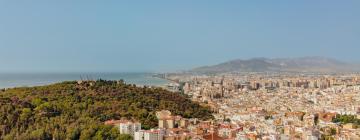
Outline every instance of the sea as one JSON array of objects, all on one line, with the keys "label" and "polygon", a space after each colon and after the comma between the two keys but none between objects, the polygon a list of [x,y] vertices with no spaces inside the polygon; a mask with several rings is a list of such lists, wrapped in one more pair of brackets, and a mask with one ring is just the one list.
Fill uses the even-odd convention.
[{"label": "sea", "polygon": [[0,73],[0,88],[26,87],[38,86],[47,85],[51,84],[65,81],[84,80],[96,80],[100,79],[107,80],[123,80],[129,84],[135,84],[139,86],[161,86],[170,82],[166,80],[152,76],[156,73]]}]

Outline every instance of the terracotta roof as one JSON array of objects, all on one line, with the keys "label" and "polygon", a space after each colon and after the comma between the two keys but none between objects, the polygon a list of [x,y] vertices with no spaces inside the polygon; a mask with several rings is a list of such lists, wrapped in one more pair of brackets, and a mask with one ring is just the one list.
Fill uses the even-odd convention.
[{"label": "terracotta roof", "polygon": [[128,120],[107,120],[109,121],[105,121],[104,124],[107,125],[120,125],[118,124],[123,123],[132,122]]},{"label": "terracotta roof", "polygon": [[205,135],[202,137],[206,140],[226,140],[226,139],[221,137],[214,133],[215,134],[211,134]]}]

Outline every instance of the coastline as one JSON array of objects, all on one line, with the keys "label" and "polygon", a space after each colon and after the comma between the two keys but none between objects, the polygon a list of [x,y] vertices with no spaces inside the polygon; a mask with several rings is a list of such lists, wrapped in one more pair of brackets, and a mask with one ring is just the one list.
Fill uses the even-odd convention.
[{"label": "coastline", "polygon": [[10,74],[0,73],[0,88],[7,88],[26,87],[30,87],[47,85],[61,82],[66,81],[90,80],[104,79],[105,80],[123,80],[129,84],[134,84],[138,86],[153,86],[160,87],[167,84],[172,82],[168,80],[157,77],[153,77],[154,73],[51,73],[47,73],[43,74],[39,73],[32,74],[24,73],[14,74],[16,73]]}]

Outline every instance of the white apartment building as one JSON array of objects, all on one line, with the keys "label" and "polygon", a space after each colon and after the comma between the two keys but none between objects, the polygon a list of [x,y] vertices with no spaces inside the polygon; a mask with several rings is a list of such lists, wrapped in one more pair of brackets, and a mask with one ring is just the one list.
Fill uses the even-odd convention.
[{"label": "white apartment building", "polygon": [[134,137],[135,132],[137,132],[141,130],[141,123],[134,122],[134,123],[129,121],[127,122],[120,123],[119,127],[120,133],[121,134],[129,134]]},{"label": "white apartment building", "polygon": [[159,129],[157,130],[143,130],[136,132],[135,132],[134,136],[134,140],[163,140],[163,139],[165,132],[164,130]]}]

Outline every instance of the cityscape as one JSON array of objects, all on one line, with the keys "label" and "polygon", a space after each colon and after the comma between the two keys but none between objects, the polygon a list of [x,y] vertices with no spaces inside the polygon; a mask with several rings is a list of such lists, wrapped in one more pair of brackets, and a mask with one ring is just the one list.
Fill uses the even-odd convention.
[{"label": "cityscape", "polygon": [[111,120],[104,123],[119,127],[120,133],[126,134],[130,134],[137,140],[184,140],[188,139],[201,140],[207,139],[211,140],[215,139],[234,140],[263,139],[267,140],[284,139],[302,139],[307,140],[330,139],[348,140],[349,139],[359,139],[360,101],[360,75],[355,73],[343,74],[312,74],[278,73],[237,73],[235,74],[225,74],[209,76],[205,75],[171,74],[162,76],[177,82],[166,86],[169,90],[183,93],[189,96],[192,100],[206,106],[210,106],[215,119],[203,121],[193,118],[186,119],[179,116],[172,116],[171,112],[166,110],[158,111],[156,114],[158,121],[158,127],[148,130],[141,130],[141,123],[127,120]]},{"label": "cityscape", "polygon": [[194,1],[187,0],[175,1],[156,0],[148,1],[101,1],[97,0],[57,1],[32,0],[34,1],[0,1],[0,140],[360,140],[360,0],[338,1],[321,0],[317,1],[206,1],[202,0]]}]

